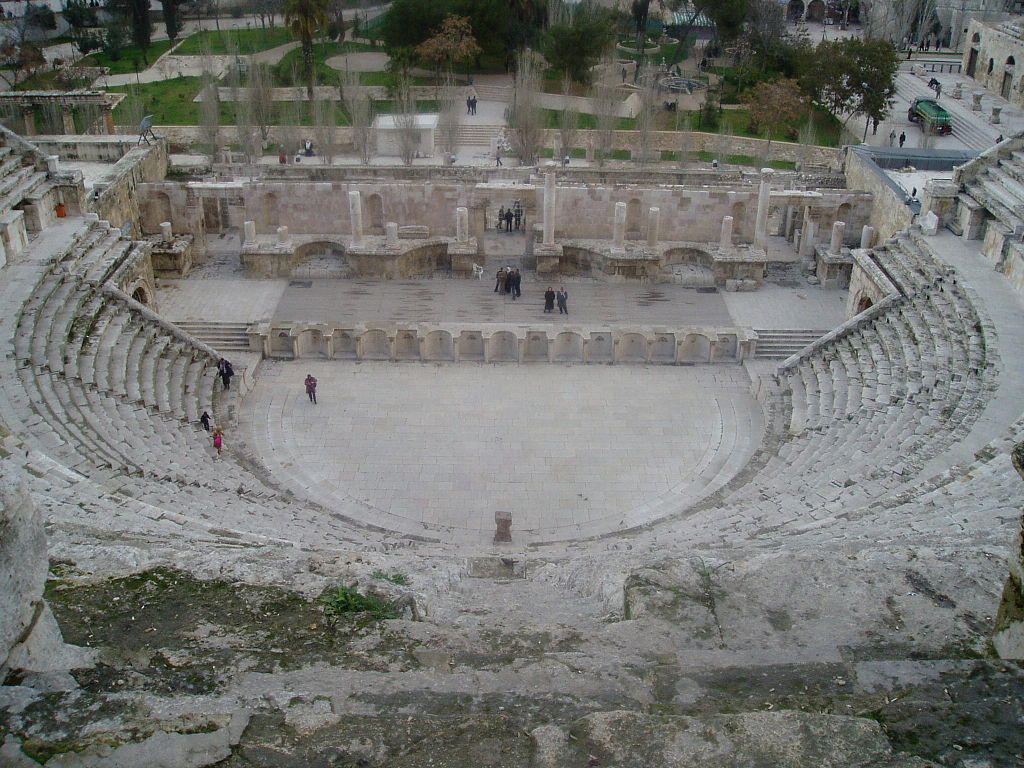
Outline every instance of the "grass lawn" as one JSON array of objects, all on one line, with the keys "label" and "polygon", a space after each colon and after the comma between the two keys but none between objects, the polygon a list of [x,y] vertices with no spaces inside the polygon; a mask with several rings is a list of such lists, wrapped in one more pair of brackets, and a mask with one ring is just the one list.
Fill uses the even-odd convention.
[{"label": "grass lawn", "polygon": [[175,54],[186,55],[202,55],[206,53],[213,55],[227,55],[231,46],[240,54],[244,55],[270,49],[295,40],[289,28],[279,26],[272,29],[239,29],[218,31],[208,30],[196,33],[188,37],[177,50]]},{"label": "grass lawn", "polygon": [[[322,84],[334,84],[339,81],[340,71],[326,65],[326,59],[346,53],[373,52],[383,52],[384,48],[376,48],[367,44],[348,41],[343,43],[318,43],[313,45],[314,74],[315,82]],[[274,86],[293,86],[293,71],[297,72],[301,71],[302,59],[301,49],[296,49],[287,53],[273,68]],[[365,72],[360,74],[360,82],[365,85],[384,85],[384,72]]]},{"label": "grass lawn", "polygon": [[[559,126],[559,118],[560,112],[556,110],[544,109],[543,111],[544,128],[557,129]],[[579,113],[578,128],[588,130],[597,128],[597,116],[587,113]],[[636,120],[632,118],[619,118],[614,130],[634,130]]]},{"label": "grass lawn", "polygon": [[[127,74],[142,70],[146,68],[141,49],[131,45],[120,48],[118,60],[115,60],[102,51],[94,52],[81,59],[78,66],[101,67],[108,67],[111,74]],[[171,40],[152,41],[147,53],[150,66],[172,46]]]},{"label": "grass lawn", "polygon": [[[200,77],[183,77],[152,83],[144,83],[139,86],[127,86],[111,87],[109,91],[130,92],[137,90],[142,104],[141,108],[132,102],[131,96],[120,103],[115,111],[115,120],[120,124],[133,124],[137,114],[153,114],[156,125],[196,125],[200,123],[201,105],[192,101],[200,88]],[[307,102],[300,102],[297,110],[295,102],[275,102],[275,124],[291,124],[312,125],[312,116]],[[220,123],[226,131],[231,131],[235,122],[234,104],[223,101],[220,105]],[[335,124],[341,126],[351,125],[349,117],[340,104],[335,106]],[[417,110],[421,112],[437,112],[440,108],[438,102],[431,100],[417,101]],[[374,104],[377,114],[393,113],[396,108],[394,101],[379,101]]]}]

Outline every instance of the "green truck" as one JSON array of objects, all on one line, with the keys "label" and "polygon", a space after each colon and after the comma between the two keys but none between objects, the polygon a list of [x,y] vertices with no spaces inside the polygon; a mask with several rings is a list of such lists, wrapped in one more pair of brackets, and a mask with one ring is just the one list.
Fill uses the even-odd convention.
[{"label": "green truck", "polygon": [[933,98],[915,98],[908,110],[908,119],[912,122],[921,124],[922,130],[929,130],[933,133],[941,135],[948,135],[952,133],[952,123],[950,114]]}]

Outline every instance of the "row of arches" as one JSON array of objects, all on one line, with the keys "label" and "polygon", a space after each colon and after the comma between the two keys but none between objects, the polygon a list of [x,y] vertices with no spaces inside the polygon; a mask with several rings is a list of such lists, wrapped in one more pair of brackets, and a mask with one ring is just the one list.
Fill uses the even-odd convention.
[{"label": "row of arches", "polygon": [[529,331],[522,335],[509,331],[487,332],[468,330],[455,334],[441,328],[421,334],[418,330],[389,331],[377,328],[363,330],[306,328],[273,328],[263,340],[264,356],[290,359],[313,358],[392,361],[455,362],[546,362],[688,364],[741,361],[750,345],[739,331],[708,332],[695,330],[667,333],[615,332],[610,331],[585,334],[575,331],[562,331],[550,337],[545,331]]}]

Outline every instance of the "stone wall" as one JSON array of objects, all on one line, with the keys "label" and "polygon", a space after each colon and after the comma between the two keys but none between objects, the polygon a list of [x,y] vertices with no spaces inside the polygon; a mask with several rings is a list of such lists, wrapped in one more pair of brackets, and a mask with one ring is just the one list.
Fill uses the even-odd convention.
[{"label": "stone wall", "polygon": [[126,234],[138,235],[141,231],[139,227],[140,215],[138,187],[142,184],[162,180],[166,175],[168,165],[167,142],[159,141],[152,145],[132,148],[117,161],[109,172],[95,184],[91,201],[91,209],[99,218],[123,229]]},{"label": "stone wall", "polygon": [[[1014,544],[1010,553],[1010,572],[1001,599],[993,637],[993,645],[1001,658],[1024,659],[1024,516]],[[1024,443],[1019,443],[1012,449],[1012,463],[1024,481]]]},{"label": "stone wall", "polygon": [[[995,23],[989,23],[975,19],[970,21],[964,40],[963,71],[966,75],[973,69],[972,75],[979,85],[993,93],[1001,95],[1013,104],[1020,106],[1024,105],[1024,41],[1021,37],[1021,27]],[[1016,29],[1016,35],[1010,31]]]},{"label": "stone wall", "polygon": [[865,155],[847,150],[845,165],[847,185],[850,189],[867,191],[872,194],[875,200],[866,223],[874,228],[876,240],[885,239],[900,231],[908,230],[913,222],[915,214],[915,210],[906,204],[905,195],[870,158]]},{"label": "stone wall", "polygon": [[62,160],[115,163],[138,146],[138,136],[116,135],[32,135],[32,142],[46,153],[59,155]]},{"label": "stone wall", "polygon": [[753,353],[757,337],[750,329],[694,327],[684,328],[662,328],[632,327],[627,330],[584,326],[558,333],[526,329],[521,326],[432,326],[421,324],[394,327],[357,326],[343,327],[320,324],[265,324],[250,328],[250,347],[267,357],[290,359],[310,358],[439,362],[507,362],[682,364],[741,362]]}]

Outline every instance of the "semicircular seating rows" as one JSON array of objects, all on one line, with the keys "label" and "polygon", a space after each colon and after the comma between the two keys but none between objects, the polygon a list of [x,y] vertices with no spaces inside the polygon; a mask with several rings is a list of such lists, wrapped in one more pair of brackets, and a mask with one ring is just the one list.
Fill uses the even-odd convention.
[{"label": "semicircular seating rows", "polygon": [[965,437],[997,387],[995,330],[968,287],[959,282],[955,269],[937,263],[919,238],[902,233],[871,253],[871,258],[899,291],[894,301],[827,337],[781,364],[774,378],[774,392],[767,396],[767,437],[746,468],[732,482],[685,513],[691,525],[676,527],[669,539],[697,529],[701,523],[741,516],[749,523],[747,530],[776,531],[783,527],[798,528],[850,512],[912,481],[929,461]]},{"label": "semicircular seating rows", "polygon": [[[48,229],[33,242],[29,256],[5,267],[1,290],[6,311],[0,322],[6,349],[0,361],[0,420],[26,444],[69,471],[63,478],[86,478],[108,492],[139,500],[141,513],[153,519],[165,515],[183,525],[188,520],[272,538],[282,535],[275,522],[283,516],[303,514],[312,507],[275,490],[233,458],[216,461],[209,437],[196,423],[203,409],[214,414],[217,353],[118,290],[118,280],[145,257],[144,244],[131,241],[105,222],[69,218]],[[356,527],[330,518],[307,533],[314,540],[327,532],[341,541],[362,539]]]}]

